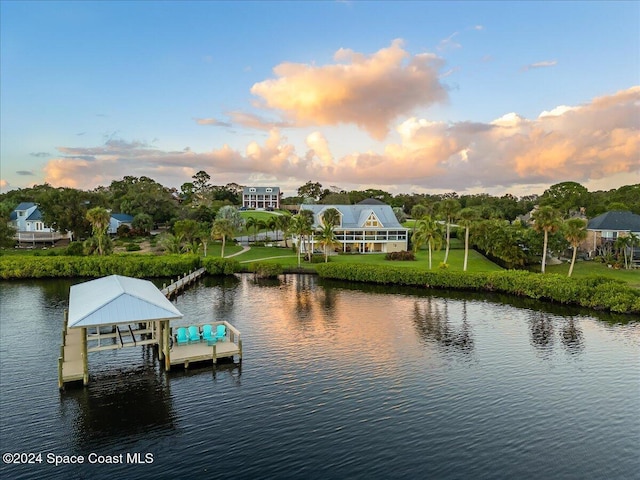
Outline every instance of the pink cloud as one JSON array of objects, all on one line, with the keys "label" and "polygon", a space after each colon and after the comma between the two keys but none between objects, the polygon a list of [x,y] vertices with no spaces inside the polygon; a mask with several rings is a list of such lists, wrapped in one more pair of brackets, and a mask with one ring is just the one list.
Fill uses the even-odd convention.
[{"label": "pink cloud", "polygon": [[282,111],[289,118],[298,125],[336,125],[342,123],[353,123],[364,129],[376,139],[383,139],[388,132],[390,122],[399,116],[410,112],[416,108],[447,100],[447,92],[439,80],[438,71],[444,62],[434,54],[420,54],[412,57],[402,46],[402,40],[394,40],[390,46],[368,56],[348,49],[339,49],[334,56],[336,63],[322,66],[294,63],[283,63],[273,68],[277,78],[254,84],[250,92],[262,99],[265,107]]}]

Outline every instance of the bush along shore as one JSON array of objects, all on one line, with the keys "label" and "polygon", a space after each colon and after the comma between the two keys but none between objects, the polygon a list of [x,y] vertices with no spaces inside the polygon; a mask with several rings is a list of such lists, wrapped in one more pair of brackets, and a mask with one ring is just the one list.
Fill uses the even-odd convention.
[{"label": "bush along shore", "polygon": [[505,293],[518,296],[596,309],[628,314],[640,314],[640,290],[630,287],[623,282],[603,277],[571,278],[554,274],[542,274],[525,271],[513,270],[494,272],[474,272],[428,271],[394,267],[347,264],[323,264],[316,267],[318,273],[322,278],[360,282],[414,286],[420,287]]},{"label": "bush along shore", "polygon": [[[387,266],[324,263],[314,265],[316,271],[322,278],[369,283],[402,285],[432,288],[505,293],[523,297],[627,314],[640,314],[640,291],[620,281],[598,276],[574,278],[553,274],[544,274],[515,270],[492,272],[455,272],[444,270],[435,271]],[[80,257],[63,256],[0,257],[0,279],[80,277],[93,278],[115,274],[139,278],[174,277],[204,266],[209,275],[227,275],[249,271],[261,277],[277,276],[284,271],[280,264],[268,264],[242,265],[235,260],[216,257],[200,257],[196,255],[126,255],[119,255]]]}]

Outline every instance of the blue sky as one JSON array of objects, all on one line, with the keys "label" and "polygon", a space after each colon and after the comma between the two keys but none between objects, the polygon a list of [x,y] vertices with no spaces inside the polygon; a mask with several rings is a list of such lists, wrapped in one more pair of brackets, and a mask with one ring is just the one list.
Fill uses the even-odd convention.
[{"label": "blue sky", "polygon": [[640,2],[107,2],[4,1],[0,3],[1,76],[0,89],[0,187],[3,191],[43,183],[89,189],[129,175],[145,175],[176,189],[200,169],[209,172],[213,184],[278,185],[289,195],[308,180],[342,188],[381,188],[391,192],[540,193],[551,184],[575,180],[596,191],[640,182]]}]

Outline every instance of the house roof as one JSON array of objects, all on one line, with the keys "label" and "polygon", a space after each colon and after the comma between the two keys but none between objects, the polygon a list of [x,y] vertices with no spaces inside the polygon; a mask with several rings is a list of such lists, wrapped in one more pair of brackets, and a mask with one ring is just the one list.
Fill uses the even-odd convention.
[{"label": "house roof", "polygon": [[358,228],[363,228],[366,220],[373,213],[382,224],[384,228],[400,229],[404,229],[397,219],[390,206],[385,204],[379,205],[373,205],[369,204],[361,205],[311,205],[303,204],[300,210],[311,210],[314,214],[314,226],[320,226],[320,214],[327,209],[334,208],[340,212],[342,220],[341,229]]},{"label": "house roof", "polygon": [[15,209],[15,211],[22,211],[27,210],[32,207],[35,206],[36,206],[36,204],[32,202],[21,202]]},{"label": "house roof", "polygon": [[41,211],[37,208],[33,210],[33,211],[26,220],[27,221],[41,221],[43,218]]},{"label": "house roof", "polygon": [[130,223],[133,221],[134,217],[130,215],[121,213],[112,213],[110,217],[118,221],[126,223]]},{"label": "house roof", "polygon": [[588,230],[602,230],[623,231],[640,232],[640,216],[629,211],[609,211],[590,220],[587,227]]},{"label": "house roof", "polygon": [[[252,187],[244,187],[243,190],[243,194],[271,194],[269,195],[279,194],[280,191],[279,187],[256,187],[250,186]],[[268,192],[265,190],[268,188],[272,189]],[[250,191],[249,189],[255,189],[255,191]]]},{"label": "house roof", "polygon": [[144,321],[175,319],[184,317],[151,281],[116,275],[112,275],[72,286],[70,290],[68,322],[68,327],[83,327],[129,323]]}]

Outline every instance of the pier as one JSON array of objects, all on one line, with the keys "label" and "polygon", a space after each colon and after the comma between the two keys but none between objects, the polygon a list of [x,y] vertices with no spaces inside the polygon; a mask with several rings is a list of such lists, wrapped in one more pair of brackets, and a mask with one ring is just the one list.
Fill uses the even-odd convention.
[{"label": "pier", "polygon": [[[242,343],[239,331],[226,321],[209,322],[214,329],[219,325],[226,325],[226,336],[218,341],[207,341],[200,338],[179,345],[170,322],[183,317],[170,300],[206,273],[203,268],[182,276],[161,290],[148,281],[114,275],[72,286],[70,292],[69,309],[65,314],[60,355],[58,359],[58,387],[63,390],[65,383],[81,381],[87,386],[89,380],[88,365],[88,354],[92,352],[150,345],[156,346],[159,360],[164,362],[165,371],[169,371],[172,365],[182,365],[187,369],[191,363],[210,361],[215,365],[218,358],[237,356],[240,361],[242,357]],[[203,325],[192,323],[200,332]]]}]

